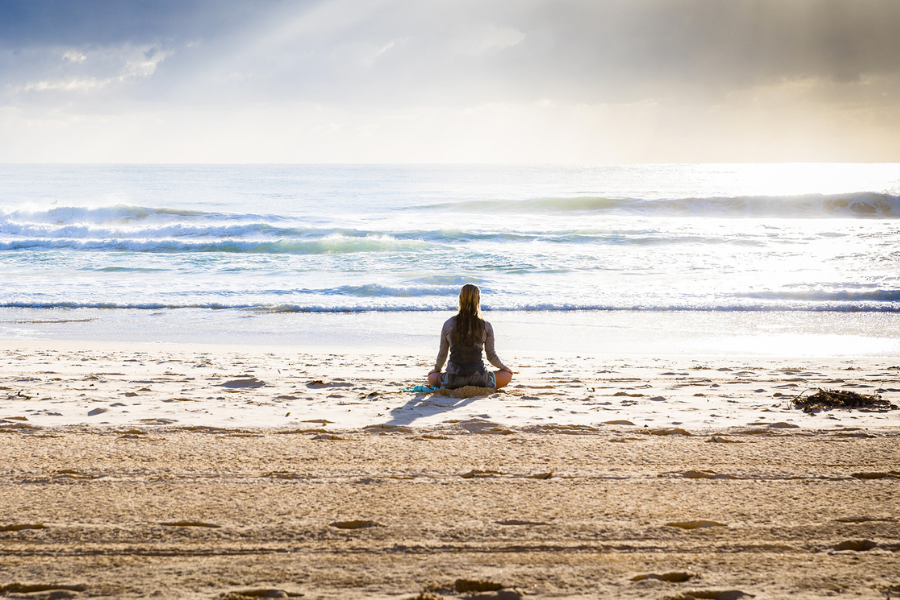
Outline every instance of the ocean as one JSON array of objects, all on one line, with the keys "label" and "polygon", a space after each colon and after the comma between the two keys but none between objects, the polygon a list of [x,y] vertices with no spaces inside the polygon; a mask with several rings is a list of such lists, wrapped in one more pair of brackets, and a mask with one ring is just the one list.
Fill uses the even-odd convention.
[{"label": "ocean", "polygon": [[691,165],[522,166],[316,165],[0,165],[0,338],[421,348],[435,346],[440,323],[454,310],[460,285],[478,283],[488,319],[506,325],[508,349],[586,352],[767,352],[767,343],[798,353],[897,355],[900,348],[900,164],[703,164]]}]

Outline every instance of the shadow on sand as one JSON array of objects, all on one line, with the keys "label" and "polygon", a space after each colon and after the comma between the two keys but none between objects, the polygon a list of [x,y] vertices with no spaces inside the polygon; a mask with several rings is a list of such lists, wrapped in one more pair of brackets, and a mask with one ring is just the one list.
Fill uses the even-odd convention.
[{"label": "shadow on sand", "polygon": [[390,411],[391,418],[384,425],[409,425],[418,419],[428,417],[433,415],[458,409],[466,406],[476,400],[484,398],[495,392],[485,390],[485,392],[463,398],[458,398],[429,393],[417,394],[405,404],[395,408]]}]

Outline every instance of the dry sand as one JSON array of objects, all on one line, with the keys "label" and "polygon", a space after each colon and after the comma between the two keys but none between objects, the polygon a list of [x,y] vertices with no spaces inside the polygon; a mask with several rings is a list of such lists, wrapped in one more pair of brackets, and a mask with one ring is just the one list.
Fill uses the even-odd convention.
[{"label": "dry sand", "polygon": [[[400,392],[427,372],[432,357],[148,346],[82,345],[5,341],[0,350],[0,596],[34,598],[99,597],[214,598],[249,590],[275,597],[304,593],[305,598],[517,597],[760,598],[900,595],[900,412],[830,411],[810,416],[789,407],[789,399],[807,388],[825,387],[874,392],[896,403],[900,395],[900,369],[888,360],[719,360],[505,357],[522,372],[506,392],[466,398]],[[478,592],[464,580],[496,583],[504,589]]]}]

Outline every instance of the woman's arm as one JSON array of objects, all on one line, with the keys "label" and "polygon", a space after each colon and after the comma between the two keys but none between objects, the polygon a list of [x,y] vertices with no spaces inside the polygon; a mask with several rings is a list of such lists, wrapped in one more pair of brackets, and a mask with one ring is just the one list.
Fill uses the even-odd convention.
[{"label": "woman's arm", "polygon": [[443,326],[441,331],[439,351],[437,357],[434,370],[433,372],[440,372],[447,358],[449,350],[449,343],[452,326],[452,318],[446,321]]},{"label": "woman's arm", "polygon": [[485,354],[488,360],[492,365],[500,370],[504,370],[512,372],[512,370],[504,365],[495,351],[495,344],[493,328],[489,322],[485,321],[485,339],[484,348]]}]

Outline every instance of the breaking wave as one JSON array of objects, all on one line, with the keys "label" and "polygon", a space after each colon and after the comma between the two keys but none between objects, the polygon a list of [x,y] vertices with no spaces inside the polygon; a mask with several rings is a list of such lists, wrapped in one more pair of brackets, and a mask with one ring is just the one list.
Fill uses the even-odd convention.
[{"label": "breaking wave", "polygon": [[716,197],[651,200],[627,198],[584,197],[562,198],[545,198],[517,201],[488,201],[445,203],[418,207],[420,209],[469,212],[509,212],[560,214],[571,213],[595,213],[621,216],[674,217],[712,217],[729,218],[752,217],[793,218],[900,218],[900,196],[870,192],[826,195]]}]

